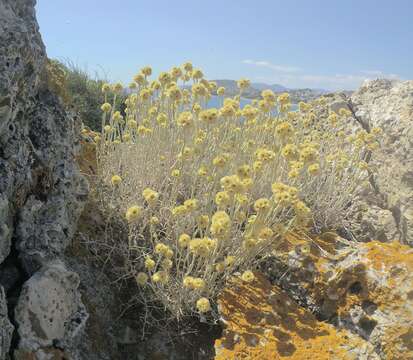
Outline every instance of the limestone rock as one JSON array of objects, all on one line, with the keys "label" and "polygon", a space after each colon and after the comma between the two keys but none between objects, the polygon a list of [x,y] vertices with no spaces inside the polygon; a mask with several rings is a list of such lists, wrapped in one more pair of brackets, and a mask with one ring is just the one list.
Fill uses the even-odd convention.
[{"label": "limestone rock", "polygon": [[[0,0],[0,263],[1,273],[0,280],[12,293],[13,297],[18,295],[19,289],[13,288],[32,275],[45,264],[62,256],[76,229],[77,220],[81,212],[87,193],[87,184],[78,169],[75,159],[78,143],[79,121],[65,111],[59,99],[48,88],[48,75],[45,69],[46,55],[35,16],[35,0]],[[10,326],[4,306],[4,294],[2,290],[0,318],[1,350],[1,360],[8,351]],[[38,292],[40,303],[49,301],[48,293],[55,290],[43,288],[43,292]],[[46,271],[34,275],[33,281]],[[15,298],[8,305],[13,306]]]},{"label": "limestone rock", "polygon": [[[61,253],[73,234],[76,222],[82,208],[82,203],[87,192],[87,188],[74,160],[79,126],[78,122],[64,111],[57,97],[47,89],[47,75],[45,71],[46,56],[36,20],[33,0],[0,0],[0,183],[0,263],[9,253],[11,238],[14,232],[13,224],[17,224],[18,229],[17,240],[22,259],[27,261],[27,269],[29,274],[41,266],[41,260],[30,258],[34,254],[41,259],[50,259]],[[14,220],[19,209],[22,209],[18,221]],[[27,216],[33,208],[37,213]]]},{"label": "limestone rock", "polygon": [[[362,121],[376,127],[381,127],[384,131],[384,143],[382,148],[375,156],[374,165],[377,169],[377,184],[380,194],[378,194],[383,200],[380,206],[384,209],[391,211],[397,225],[398,231],[395,238],[392,233],[393,229],[385,236],[389,239],[396,240],[413,245],[413,229],[412,225],[413,211],[413,178],[412,174],[413,164],[413,81],[374,80],[365,82],[351,97],[351,102],[354,107],[356,116]],[[372,217],[381,217],[380,210]],[[366,198],[367,205],[372,205],[370,199]]]},{"label": "limestone rock", "polygon": [[366,206],[365,211],[360,212],[359,224],[353,228],[354,234],[358,241],[369,241],[373,239],[384,242],[389,242],[400,237],[399,229],[393,214],[390,210],[380,208],[379,206],[373,205]]},{"label": "limestone rock", "polygon": [[15,312],[15,318],[18,325],[18,331],[20,338],[18,350],[35,353],[48,347],[64,349],[72,344],[83,329],[88,316],[78,293],[79,279],[77,274],[66,269],[61,261],[56,261],[45,266],[30,278],[23,286]]}]

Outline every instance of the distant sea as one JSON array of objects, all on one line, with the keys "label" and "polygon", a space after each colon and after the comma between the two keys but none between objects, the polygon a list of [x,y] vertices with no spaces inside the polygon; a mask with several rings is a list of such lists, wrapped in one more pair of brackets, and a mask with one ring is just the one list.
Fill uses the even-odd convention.
[{"label": "distant sea", "polygon": [[[212,95],[207,105],[208,108],[218,108],[222,107],[223,100],[222,97],[217,97],[219,96]],[[241,98],[240,101],[240,107],[242,108],[246,105],[251,103],[252,100],[251,99]]]},{"label": "distant sea", "polygon": [[[222,105],[222,97],[220,97],[213,95],[208,102],[207,107],[210,108],[220,108]],[[252,99],[242,98],[240,100],[240,107],[242,108],[246,105],[251,103]],[[297,104],[292,104],[292,108],[291,106],[292,111],[296,111],[298,108]]]}]

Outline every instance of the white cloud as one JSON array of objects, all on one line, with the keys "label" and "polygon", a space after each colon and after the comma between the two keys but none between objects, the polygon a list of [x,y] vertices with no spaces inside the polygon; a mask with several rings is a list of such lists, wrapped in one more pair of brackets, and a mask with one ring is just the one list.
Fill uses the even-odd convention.
[{"label": "white cloud", "polygon": [[273,64],[267,61],[257,61],[248,59],[243,61],[244,64],[254,65],[256,66],[268,68],[279,72],[292,73],[300,71],[301,69],[297,67],[280,65]]},{"label": "white cloud", "polygon": [[298,67],[276,65],[266,61],[243,60],[243,63],[260,67],[268,68],[273,70],[273,75],[265,77],[261,76],[256,77],[254,80],[270,83],[276,83],[293,88],[322,88],[332,90],[352,90],[358,88],[362,82],[368,79],[384,78],[391,79],[400,79],[399,75],[391,73],[385,73],[379,70],[363,70],[353,74],[335,74],[331,75],[313,74],[308,74]]},{"label": "white cloud", "polygon": [[383,75],[383,72],[379,70],[362,70],[361,73],[366,75],[373,76],[379,76]]}]

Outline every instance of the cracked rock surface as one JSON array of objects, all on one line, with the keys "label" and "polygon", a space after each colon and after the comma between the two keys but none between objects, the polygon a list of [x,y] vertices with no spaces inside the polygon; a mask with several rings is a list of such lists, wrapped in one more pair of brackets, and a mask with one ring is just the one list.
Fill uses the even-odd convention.
[{"label": "cracked rock surface", "polygon": [[365,81],[360,88],[349,97],[342,94],[333,94],[329,96],[330,108],[334,111],[350,106],[358,120],[347,126],[352,129],[361,129],[361,124],[371,127],[379,127],[383,129],[384,139],[381,148],[374,155],[373,165],[377,173],[375,180],[377,188],[375,191],[367,191],[361,195],[358,204],[360,210],[357,216],[361,226],[353,230],[358,241],[364,241],[377,240],[386,242],[396,240],[413,246],[413,85],[413,81],[403,81],[379,79]]},{"label": "cracked rock surface", "polygon": [[[64,264],[57,266],[54,262],[61,258],[76,229],[76,224],[87,194],[87,184],[79,172],[75,159],[78,143],[77,136],[79,129],[79,122],[65,111],[60,101],[48,88],[48,77],[45,70],[46,54],[35,16],[35,0],[0,0],[0,291],[0,360],[6,359],[12,355],[16,357],[33,349],[28,345],[33,339],[39,345],[47,345],[49,349],[42,349],[42,353],[64,352],[63,347],[56,349],[57,343],[68,344],[76,332],[57,324],[61,320],[72,319],[82,306],[77,291],[76,275],[65,270]],[[50,316],[53,301],[59,305],[62,317]],[[41,358],[40,353],[30,355],[30,359]],[[13,335],[11,323],[18,326]]]}]

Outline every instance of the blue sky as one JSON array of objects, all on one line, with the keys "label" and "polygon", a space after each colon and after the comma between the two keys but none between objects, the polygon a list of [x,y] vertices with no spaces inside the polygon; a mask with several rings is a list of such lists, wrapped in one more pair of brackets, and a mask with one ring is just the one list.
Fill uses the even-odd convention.
[{"label": "blue sky", "polygon": [[71,60],[92,73],[96,71],[106,74],[110,80],[128,82],[142,66],[151,65],[156,73],[189,60],[196,66],[202,68],[208,79],[235,79],[246,77],[256,82],[277,83],[290,87],[306,87],[332,89],[354,89],[366,78],[385,77],[407,79],[413,79],[413,0],[249,0],[195,0],[191,1],[183,0],[37,0],[37,17],[49,57]]}]

